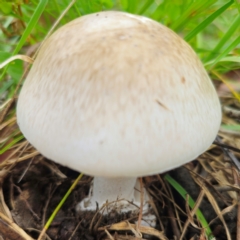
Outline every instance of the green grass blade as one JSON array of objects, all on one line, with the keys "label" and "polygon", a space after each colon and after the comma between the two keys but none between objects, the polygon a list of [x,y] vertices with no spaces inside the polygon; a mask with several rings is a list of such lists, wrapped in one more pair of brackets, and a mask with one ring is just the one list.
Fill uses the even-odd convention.
[{"label": "green grass blade", "polygon": [[240,2],[238,0],[234,0],[236,7],[237,8],[239,13],[240,13]]},{"label": "green grass blade", "polygon": [[233,2],[232,0],[230,1],[216,11],[207,18],[197,27],[187,35],[184,39],[187,41],[191,40],[194,36],[195,36],[206,27],[211,23],[221,14],[234,3]]},{"label": "green grass blade", "polygon": [[4,147],[1,149],[0,150],[0,155],[7,151],[9,149],[24,138],[22,134],[21,136],[17,137],[9,143]]},{"label": "green grass blade", "polygon": [[223,124],[220,126],[224,129],[234,131],[240,131],[240,125],[229,125]]},{"label": "green grass blade", "polygon": [[[168,181],[175,190],[186,200],[186,195],[189,195],[183,187],[178,183],[168,174],[167,173],[164,177],[164,179]],[[204,228],[209,239],[213,239],[212,233],[210,228],[205,218],[200,210],[198,209],[196,212],[197,219],[201,222],[203,228]],[[192,208],[194,207],[195,203],[193,199],[189,196],[188,201],[189,206]]]},{"label": "green grass blade", "polygon": [[171,28],[175,31],[179,31],[186,26],[186,23],[193,19],[193,16],[195,16],[200,12],[206,9],[207,9],[217,1],[215,0],[203,0],[201,1],[197,1],[193,2],[183,14],[171,25]]},{"label": "green grass blade", "polygon": [[83,177],[83,173],[81,173],[74,182],[69,189],[55,209],[48,220],[43,229],[39,237],[38,238],[38,239],[42,239],[42,238],[49,227],[54,219],[58,212],[61,208],[63,204],[64,204],[68,197],[76,186],[77,184],[81,179]]},{"label": "green grass blade", "polygon": [[240,43],[240,36],[239,36],[223,51],[219,56],[218,54],[218,58],[217,56],[212,63],[208,65],[207,69],[209,69],[213,67],[213,66],[219,62],[231,51]]},{"label": "green grass blade", "polygon": [[[240,56],[227,56],[229,57],[224,57],[217,62],[229,62],[236,63],[240,63]],[[204,64],[205,68],[206,67],[213,64],[215,60],[212,60]]]},{"label": "green grass blade", "polygon": [[128,2],[128,6],[127,11],[131,13],[136,13],[137,9],[137,2],[132,0],[129,0]]},{"label": "green grass blade", "polygon": [[154,0],[147,0],[144,4],[140,9],[138,12],[139,15],[145,14],[143,13],[152,5],[153,1]]},{"label": "green grass blade", "polygon": [[210,55],[209,55],[205,61],[209,61],[211,59],[217,54],[219,53],[221,49],[229,40],[237,29],[239,28],[240,24],[240,15],[238,15],[233,23],[225,34],[221,39],[214,49],[212,50]]},{"label": "green grass blade", "polygon": [[78,16],[78,17],[82,16],[82,15],[76,3],[74,4],[74,8]]},{"label": "green grass blade", "polygon": [[[35,10],[33,14],[33,15],[28,23],[26,28],[22,35],[22,36],[19,41],[17,45],[12,54],[13,55],[17,54],[22,47],[25,43],[28,37],[32,30],[35,26],[44,10],[48,2],[48,0],[41,0]],[[9,65],[7,65],[4,69],[2,74],[0,77],[0,81],[2,80],[7,70]]]}]

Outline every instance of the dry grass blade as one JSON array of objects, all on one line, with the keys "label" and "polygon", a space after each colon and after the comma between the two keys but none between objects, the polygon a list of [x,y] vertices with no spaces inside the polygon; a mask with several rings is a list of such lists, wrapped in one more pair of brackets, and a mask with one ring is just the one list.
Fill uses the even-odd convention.
[{"label": "dry grass blade", "polygon": [[[223,216],[228,213],[230,212],[236,207],[237,203],[236,203],[232,204],[232,205],[227,207],[221,211],[221,215]],[[216,220],[218,219],[218,215],[216,218],[212,220],[209,224],[210,225]]]},{"label": "dry grass blade", "polygon": [[[109,230],[118,231],[132,231],[133,233],[134,234],[136,230],[136,225],[134,224],[130,224],[130,223],[126,221],[122,221],[124,222],[117,223],[110,226],[107,226],[98,228],[98,231],[105,231],[105,229]],[[139,226],[139,230],[141,234],[145,234],[156,237],[161,240],[167,240],[167,239],[163,233],[153,228],[144,226]]]},{"label": "dry grass blade", "polygon": [[105,230],[104,230],[107,235],[108,236],[110,240],[114,240],[114,239],[111,235],[107,230],[106,228]]},{"label": "dry grass blade", "polygon": [[[238,206],[237,211],[237,239],[240,239],[240,195],[238,190],[237,195],[237,202]],[[235,185],[239,186],[240,184],[239,171],[236,171],[236,169],[233,169],[233,176]]]},{"label": "dry grass blade", "polygon": [[43,165],[47,166],[49,170],[61,179],[66,179],[67,177],[66,175],[62,173],[56,165],[56,164],[52,162],[53,163],[50,163],[46,161],[42,160]]},{"label": "dry grass blade", "polygon": [[134,236],[128,236],[130,235],[125,236],[121,235],[116,235],[116,234],[113,236],[111,235],[106,238],[102,239],[105,240],[147,240],[149,239],[142,238],[138,238]]},{"label": "dry grass blade", "polygon": [[[2,111],[4,108],[5,110],[5,108],[9,103],[10,101],[11,103],[11,99],[6,100],[4,103],[2,103],[0,107],[0,111]],[[0,117],[1,115],[0,119],[3,119],[2,115],[3,116],[2,112],[1,114]],[[1,120],[0,123],[2,122]]]},{"label": "dry grass blade", "polygon": [[193,209],[192,210],[191,212],[189,209],[188,202],[188,198],[186,202],[186,207],[188,214],[188,218],[184,225],[180,239],[181,240],[184,238],[186,230],[187,230],[189,224],[191,223],[195,228],[199,228],[194,222],[193,217],[195,214],[200,205],[205,194],[204,195],[204,191],[201,191],[199,195],[195,205]]},{"label": "dry grass blade", "polygon": [[6,216],[2,213],[0,211],[0,225],[1,233],[6,239],[10,239],[27,240],[33,240],[26,232],[11,220]]},{"label": "dry grass blade", "polygon": [[127,223],[129,228],[134,235],[134,236],[138,238],[142,238],[142,234],[139,228],[140,228],[140,226],[138,222],[134,227],[133,223],[132,226],[127,220],[126,223]]},{"label": "dry grass blade", "polygon": [[11,220],[12,220],[12,217],[10,211],[5,202],[2,188],[1,186],[0,191],[0,213],[2,213]]},{"label": "dry grass blade", "polygon": [[4,129],[6,127],[11,124],[14,124],[16,121],[16,117],[13,117],[11,118],[0,125],[0,131]]},{"label": "dry grass blade", "polygon": [[18,59],[29,63],[31,64],[33,63],[33,59],[28,56],[24,55],[17,55],[13,56],[8,59],[2,63],[0,65],[0,69],[4,67],[9,63],[13,61]]},{"label": "dry grass blade", "polygon": [[214,197],[202,181],[198,178],[194,176],[193,176],[195,181],[200,185],[198,186],[201,186],[204,192],[212,206],[215,211],[215,212],[221,221],[225,229],[226,234],[227,238],[227,240],[231,240],[231,236],[227,225],[224,218],[223,217],[221,213],[221,211],[219,207],[215,198]]},{"label": "dry grass blade", "polygon": [[140,210],[138,219],[137,228],[139,228],[141,224],[142,217],[143,205],[144,197],[143,190],[144,192],[143,187],[143,185],[142,178],[139,178],[140,185],[141,199],[140,206]]},{"label": "dry grass blade", "polygon": [[174,219],[174,215],[170,210],[170,215],[172,220],[171,221],[173,230],[176,236],[180,238],[180,230],[182,233],[183,229],[183,228],[179,214],[179,212],[177,208],[178,207],[177,204],[174,203],[174,199],[173,195],[172,190],[169,185],[168,183],[167,186],[168,190],[170,198],[170,199],[167,201],[170,203],[170,200],[171,199],[173,205],[174,211],[176,217]]}]

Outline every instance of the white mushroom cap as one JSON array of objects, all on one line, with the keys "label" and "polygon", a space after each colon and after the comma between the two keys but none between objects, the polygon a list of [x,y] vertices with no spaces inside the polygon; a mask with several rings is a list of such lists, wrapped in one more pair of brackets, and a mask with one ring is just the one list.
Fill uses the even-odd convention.
[{"label": "white mushroom cap", "polygon": [[150,175],[172,169],[192,160],[205,151],[212,143],[218,131],[221,119],[220,103],[212,83],[202,64],[190,46],[176,34],[166,27],[150,19],[121,12],[110,11],[91,14],[77,19],[58,29],[43,45],[24,84],[18,100],[17,111],[18,124],[24,135],[34,147],[48,158],[62,164],[90,175],[106,177],[130,177]]}]

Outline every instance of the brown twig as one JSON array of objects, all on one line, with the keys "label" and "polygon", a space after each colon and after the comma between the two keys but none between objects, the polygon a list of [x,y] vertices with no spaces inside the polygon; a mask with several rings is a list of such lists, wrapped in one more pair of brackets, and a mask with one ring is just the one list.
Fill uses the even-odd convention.
[{"label": "brown twig", "polygon": [[137,229],[139,229],[141,225],[142,215],[143,209],[144,193],[142,178],[139,178],[140,186],[140,195],[141,193],[140,197],[141,195],[140,203],[140,207],[139,214],[138,218]]},{"label": "brown twig", "polygon": [[[237,211],[237,219],[236,234],[236,239],[239,240],[240,240],[240,194],[238,190],[237,195],[237,202],[238,206]],[[233,169],[232,167],[233,174],[234,184],[238,186],[240,186],[240,183],[239,174],[234,167]]]},{"label": "brown twig", "polygon": [[175,216],[174,215],[172,207],[170,201],[168,201],[168,213],[170,220],[170,221],[174,235],[176,236],[176,239],[180,239],[181,234],[180,233],[176,220]]},{"label": "brown twig", "polygon": [[[205,193],[202,189],[196,201],[195,205],[192,210],[188,215],[188,218],[185,223],[183,229],[180,239],[181,240],[184,238],[186,230],[187,230],[188,225],[192,222],[194,221],[192,219],[199,207],[205,194]],[[186,205],[188,205],[188,201],[186,201]]]}]

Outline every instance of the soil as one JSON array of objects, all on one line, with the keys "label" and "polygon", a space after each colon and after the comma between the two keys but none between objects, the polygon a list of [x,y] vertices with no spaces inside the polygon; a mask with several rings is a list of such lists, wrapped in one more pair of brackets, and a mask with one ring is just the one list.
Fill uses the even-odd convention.
[{"label": "soil", "polygon": [[[10,210],[14,222],[30,236],[35,239],[37,239],[47,220],[79,174],[79,173],[67,168],[58,165],[53,162],[43,158],[39,155],[33,159],[17,163],[11,171],[5,178],[2,184],[5,202]],[[78,202],[87,196],[92,178],[84,175],[83,177],[66,201],[54,219],[46,234],[45,239],[60,240],[70,240],[131,239],[140,239],[131,228],[125,228],[121,229],[116,226],[114,231],[104,226],[115,226],[115,224],[128,221],[129,227],[137,221],[138,215],[133,217],[131,213],[120,215],[112,213],[104,217],[100,214],[96,212],[77,213],[75,209]],[[149,227],[149,234],[142,232],[142,239],[179,239],[182,229],[179,229],[179,223],[183,226],[187,219],[188,214],[185,200],[163,179],[164,175],[158,175],[150,177],[144,178],[144,184],[151,195],[153,199],[156,212],[160,216],[156,228],[159,234],[155,236]],[[201,190],[200,186],[194,181],[190,173],[189,169],[194,169],[199,162],[195,161],[184,167],[179,168],[169,173],[177,182],[181,184],[190,195],[196,200]],[[208,223],[213,222],[210,226],[216,239],[226,239],[226,232],[222,222],[218,218],[213,206],[205,196],[201,202],[200,208]],[[196,218],[193,217],[187,229],[184,239],[206,239],[204,236],[204,231]],[[236,239],[236,232],[237,212],[236,207],[234,207],[224,215],[225,220],[231,233],[232,239]],[[209,186],[220,208],[224,209],[228,207],[231,200],[225,193],[221,194],[209,185]],[[0,231],[3,239],[21,239],[20,236],[14,236],[10,229],[5,231]]]}]

